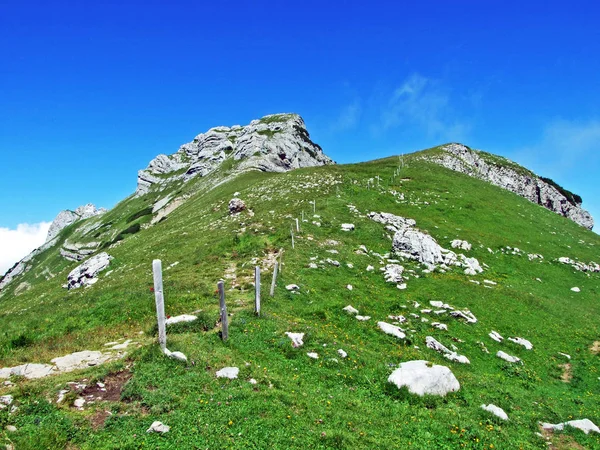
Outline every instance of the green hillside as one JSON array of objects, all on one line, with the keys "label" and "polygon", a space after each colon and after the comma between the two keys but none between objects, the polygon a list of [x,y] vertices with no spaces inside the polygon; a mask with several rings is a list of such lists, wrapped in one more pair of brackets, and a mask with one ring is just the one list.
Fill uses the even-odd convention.
[{"label": "green hillside", "polygon": [[[556,448],[600,448],[600,435],[572,429],[538,436],[540,421],[554,423],[586,418],[600,425],[600,357],[590,349],[600,341],[600,274],[581,272],[556,260],[563,256],[586,263],[600,260],[600,237],[565,218],[495,186],[430,163],[423,157],[433,150],[364,163],[301,169],[285,173],[248,172],[235,177],[233,162],[228,170],[126,199],[106,214],[73,224],[62,231],[57,244],[36,256],[32,268],[0,293],[0,368],[29,363],[44,363],[74,351],[106,349],[105,343],[126,339],[134,340],[125,358],[86,369],[35,380],[13,377],[11,386],[0,385],[0,395],[12,395],[18,410],[0,409],[0,443],[18,449],[289,448],[545,449],[547,436]],[[472,250],[452,250],[478,259],[485,272],[469,277],[459,268],[428,273],[418,262],[401,260],[408,278],[405,291],[384,280],[381,256],[391,252],[392,244],[386,227],[365,216],[372,211],[389,213],[416,220],[416,227],[432,236],[446,249],[455,238],[470,242]],[[443,397],[413,395],[386,381],[401,362],[423,359],[450,368],[460,383],[460,390]],[[71,290],[63,288],[69,272],[79,264],[60,257],[59,248],[65,240],[97,243],[114,258],[93,286]],[[187,354],[187,364],[164,357],[157,343],[152,260],[162,259],[167,315],[196,313],[198,321],[168,327],[168,349]],[[81,410],[73,405],[78,395],[71,381],[92,385],[99,381],[115,389],[109,399],[86,404]],[[476,324],[420,311],[436,300],[470,310],[478,319]],[[224,278],[230,318],[228,341],[220,340],[218,281]],[[158,223],[151,225],[153,203],[169,194],[186,200]],[[384,334],[376,324],[400,313],[406,316],[406,340]],[[469,365],[452,362],[424,344],[428,335],[469,358]],[[262,266],[262,316],[254,315],[254,266]],[[507,340],[499,344],[487,335],[493,330],[505,337],[523,337],[533,344],[532,351]],[[284,262],[273,298],[268,295],[275,258]],[[490,402],[504,409],[510,418],[504,422],[479,407]],[[216,378],[215,372],[227,366],[240,367],[238,380]],[[229,215],[228,203],[234,196],[244,200],[249,210]],[[172,427],[168,434],[145,433],[154,420]],[[305,333],[303,346],[293,349],[287,331]],[[522,360],[524,364],[512,364],[495,357],[499,349]],[[342,310],[349,304],[371,319],[362,322]],[[448,325],[448,331],[432,328],[435,320]],[[355,224],[354,231],[341,231],[342,222]],[[56,403],[59,390],[68,390],[64,402]],[[298,293],[286,290],[288,284],[298,284]],[[318,352],[317,360],[307,357],[307,352]],[[300,220],[300,232],[295,231],[295,218]],[[289,233],[294,226],[294,249]]]}]

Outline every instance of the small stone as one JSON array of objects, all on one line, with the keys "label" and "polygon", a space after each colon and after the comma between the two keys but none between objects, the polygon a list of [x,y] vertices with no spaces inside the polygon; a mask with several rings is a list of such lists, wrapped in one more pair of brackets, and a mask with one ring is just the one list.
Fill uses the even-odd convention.
[{"label": "small stone", "polygon": [[300,347],[304,344],[303,341],[304,333],[302,333],[285,332],[285,333],[292,341],[292,347],[296,348]]},{"label": "small stone", "polygon": [[348,305],[342,309],[349,314],[355,315],[359,313],[359,311],[350,305]]},{"label": "small stone", "polygon": [[340,225],[342,226],[341,227],[342,231],[353,231],[355,228],[354,224],[344,223]]},{"label": "small stone", "polygon": [[481,408],[489,412],[503,420],[507,421],[508,417],[506,413],[503,409],[492,404],[488,404],[490,405],[481,405]]},{"label": "small stone", "polygon": [[368,316],[357,315],[355,316],[357,320],[362,321],[367,321],[372,317]]},{"label": "small stone", "polygon": [[291,291],[299,290],[301,288],[298,285],[294,284],[288,284],[290,285],[286,285],[286,290]]},{"label": "small stone", "polygon": [[83,398],[77,398],[74,402],[73,404],[76,408],[81,409],[83,409],[83,407],[86,402],[87,401]]},{"label": "small stone", "polygon": [[517,363],[521,362],[521,359],[517,357],[513,356],[510,355],[502,351],[498,351],[496,355],[499,358],[511,363]]},{"label": "small stone", "polygon": [[528,350],[531,350],[533,346],[531,342],[526,339],[518,337],[514,338],[509,336],[508,340],[524,347]]},{"label": "small stone", "polygon": [[166,433],[170,431],[170,427],[166,425],[159,421],[154,421],[151,425],[146,431],[148,433]]},{"label": "small stone", "polygon": [[337,352],[342,358],[346,358],[347,357],[347,353],[342,349],[338,349]]},{"label": "small stone", "polygon": [[11,425],[7,425],[6,428],[7,431],[10,432],[16,432],[17,430],[17,428],[15,426]]},{"label": "small stone", "polygon": [[314,359],[318,359],[319,357],[317,353],[313,352],[308,352],[307,355],[310,358]]},{"label": "small stone", "polygon": [[349,284],[346,286],[347,289],[351,291],[353,290],[353,286]]},{"label": "small stone", "polygon": [[226,367],[216,372],[216,377],[219,378],[223,378],[236,379],[238,376],[239,372],[239,368],[235,367]]},{"label": "small stone", "polygon": [[396,337],[400,339],[405,339],[406,335],[402,329],[394,325],[383,322],[381,321],[377,323],[378,327],[385,333]]},{"label": "small stone", "polygon": [[576,287],[574,287],[570,289],[572,290],[571,291],[579,293],[577,292],[580,292],[580,288]]},{"label": "small stone", "polygon": [[250,384],[255,385],[258,383],[256,379],[252,378],[249,381]]}]

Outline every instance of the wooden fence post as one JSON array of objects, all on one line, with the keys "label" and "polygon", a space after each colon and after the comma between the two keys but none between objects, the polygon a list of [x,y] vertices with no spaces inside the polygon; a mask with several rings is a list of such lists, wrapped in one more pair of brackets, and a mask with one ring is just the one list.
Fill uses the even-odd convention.
[{"label": "wooden fence post", "polygon": [[295,248],[294,243],[294,239],[293,228],[292,225],[290,229],[291,235],[292,246],[293,250]]},{"label": "wooden fence post", "polygon": [[298,232],[300,231],[299,228],[299,222],[298,218],[295,218],[296,227],[296,231]]},{"label": "wooden fence post", "polygon": [[158,329],[158,340],[162,351],[165,352],[166,348],[166,331],[165,314],[163,290],[162,273],[162,265],[161,260],[155,259],[152,264],[153,270],[153,274],[155,298],[157,315]]},{"label": "wooden fence post", "polygon": [[260,316],[260,292],[261,288],[260,271],[260,266],[256,266],[255,269],[255,312],[257,316]]},{"label": "wooden fence post", "polygon": [[278,263],[276,260],[275,263],[273,273],[272,281],[270,289],[270,297],[274,297],[274,290],[275,290],[277,274],[279,269],[278,267]]},{"label": "wooden fence post", "polygon": [[225,341],[228,339],[228,316],[225,301],[224,281],[222,280],[218,282],[219,299],[220,307],[220,313],[222,329],[222,340]]}]

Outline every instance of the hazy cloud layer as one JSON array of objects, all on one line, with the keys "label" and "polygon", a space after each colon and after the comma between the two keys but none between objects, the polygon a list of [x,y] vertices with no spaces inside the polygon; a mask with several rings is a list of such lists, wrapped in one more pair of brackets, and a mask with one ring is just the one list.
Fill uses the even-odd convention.
[{"label": "hazy cloud layer", "polygon": [[4,274],[7,270],[33,250],[41,246],[45,241],[51,222],[43,222],[35,224],[19,224],[16,229],[4,228],[0,227],[0,275]]},{"label": "hazy cloud layer", "polygon": [[383,131],[398,127],[415,128],[420,132],[441,142],[464,140],[470,130],[471,126],[468,120],[458,115],[452,104],[450,92],[446,91],[440,83],[430,78],[425,77],[419,74],[413,74],[401,83],[390,95],[387,102],[381,110],[379,129]]},{"label": "hazy cloud layer", "polygon": [[356,127],[359,121],[362,109],[360,100],[357,98],[342,109],[339,115],[332,125],[330,130],[334,132],[339,132],[348,130]]}]

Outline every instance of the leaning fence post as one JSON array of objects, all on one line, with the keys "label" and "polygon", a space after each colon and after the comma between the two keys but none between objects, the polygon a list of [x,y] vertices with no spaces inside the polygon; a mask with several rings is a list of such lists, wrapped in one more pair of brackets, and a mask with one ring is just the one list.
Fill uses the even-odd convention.
[{"label": "leaning fence post", "polygon": [[255,312],[259,317],[260,315],[260,283],[261,285],[260,276],[260,267],[256,265],[255,270]]},{"label": "leaning fence post", "polygon": [[166,333],[165,314],[163,290],[162,273],[162,265],[161,260],[155,259],[152,264],[153,270],[153,274],[155,298],[157,314],[158,330],[158,340],[162,351],[165,352],[166,348]]},{"label": "leaning fence post", "polygon": [[222,331],[221,335],[224,342],[228,339],[228,318],[225,300],[224,281],[222,280],[218,282],[219,299],[220,307],[220,315],[221,317]]},{"label": "leaning fence post", "polygon": [[278,267],[278,263],[276,260],[275,263],[273,273],[272,281],[270,289],[270,297],[274,297],[274,290],[275,290],[277,274],[279,269]]},{"label": "leaning fence post", "polygon": [[295,218],[296,227],[296,231],[298,232],[300,231],[299,228],[299,222],[298,218]]}]

